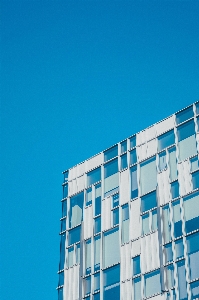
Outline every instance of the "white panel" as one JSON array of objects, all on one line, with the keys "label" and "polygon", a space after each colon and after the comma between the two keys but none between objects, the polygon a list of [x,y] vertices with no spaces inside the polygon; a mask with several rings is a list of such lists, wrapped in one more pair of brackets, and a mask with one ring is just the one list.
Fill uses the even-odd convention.
[{"label": "white panel", "polygon": [[114,174],[106,178],[105,177],[104,184],[104,193],[105,193],[112,190],[113,189],[119,186],[119,174],[118,172]]},{"label": "white panel", "polygon": [[141,260],[142,272],[147,272],[155,268],[157,268],[160,266],[159,257],[159,251],[158,234],[156,231],[155,233],[145,236],[141,238]]},{"label": "white panel", "polygon": [[64,271],[64,300],[73,299],[73,288],[74,290],[73,281],[73,274],[74,268],[70,268]]},{"label": "white panel", "polygon": [[121,247],[121,277],[121,281],[124,281],[131,278],[132,276],[131,259],[131,246],[129,242]]},{"label": "white panel", "polygon": [[155,296],[150,298],[152,300],[152,299],[155,300],[166,300],[167,298],[166,297],[166,293],[165,293],[161,295],[162,294],[158,295]]},{"label": "white panel", "polygon": [[87,239],[91,237],[92,236],[93,228],[93,209],[92,205],[87,207],[84,210],[84,239]]},{"label": "white panel", "polygon": [[184,173],[183,163],[184,162],[178,164],[178,175],[179,187],[181,197],[183,194],[184,196],[186,192],[185,188],[185,184]]},{"label": "white panel", "polygon": [[137,147],[136,151],[137,153],[138,161],[144,160],[147,156],[147,145],[146,143],[142,145],[138,147]]},{"label": "white panel", "polygon": [[84,185],[85,179],[83,174],[82,176],[77,178],[77,190],[78,192],[84,189]]},{"label": "white panel", "polygon": [[145,131],[142,131],[136,134],[136,146],[140,145],[145,142]]},{"label": "white panel", "polygon": [[134,241],[133,241],[131,245],[131,256],[133,257],[139,255],[141,251],[141,240],[139,239]]},{"label": "white panel", "polygon": [[172,116],[162,121],[157,124],[155,124],[157,136],[160,135],[166,131],[171,129],[174,128],[174,115],[172,115]]},{"label": "white panel", "polygon": [[155,154],[156,154],[157,150],[157,143],[156,139],[154,139],[148,142],[147,143],[147,157],[151,156]]},{"label": "white panel", "polygon": [[130,205],[130,239],[132,240],[138,238],[141,234],[140,214],[140,199],[135,199],[137,200],[132,201]]},{"label": "white panel", "polygon": [[73,290],[74,292],[73,296],[73,300],[75,300],[79,299],[79,265],[72,267],[74,268],[74,272],[73,285]]},{"label": "white panel", "polygon": [[150,127],[145,130],[145,140],[148,141],[154,139],[156,135],[156,129],[154,125]]},{"label": "white panel", "polygon": [[68,170],[68,181],[71,181],[73,178],[73,168],[72,168]]},{"label": "white panel", "polygon": [[163,177],[164,183],[163,181],[164,187],[164,200],[165,198],[164,204],[169,203],[169,202],[171,199],[170,183],[169,176],[169,171],[167,168],[164,172],[163,170]]},{"label": "white panel", "polygon": [[77,177],[78,177],[84,174],[85,172],[85,162],[82,163],[77,165]]},{"label": "white panel", "polygon": [[158,233],[157,231],[152,234],[151,235],[151,250],[150,250],[152,253],[152,269],[158,268],[160,267],[159,254],[159,246],[158,237]]},{"label": "white panel", "polygon": [[102,220],[101,218],[102,231],[106,230],[111,228],[111,197],[109,197],[105,198],[102,202]]},{"label": "white panel", "polygon": [[70,169],[69,168],[68,180],[71,180],[76,178],[77,176],[77,167],[76,166],[74,167]]},{"label": "white panel", "polygon": [[185,182],[185,186],[186,194],[192,191],[193,189],[192,181],[192,177],[190,173],[190,162],[191,161],[187,160],[183,162],[184,174]]},{"label": "white panel", "polygon": [[73,194],[77,193],[77,180],[75,179],[72,180],[73,190]]},{"label": "white panel", "polygon": [[164,173],[162,172],[157,174],[158,189],[159,195],[158,194],[159,198],[159,202],[161,202],[158,204],[163,205],[164,205],[165,201],[164,194]]},{"label": "white panel", "polygon": [[76,184],[74,184],[74,180],[70,181],[68,183],[68,195],[69,197],[75,193],[75,190]]},{"label": "white panel", "polygon": [[142,273],[146,272],[147,268],[146,261],[147,263],[146,255],[145,257],[146,247],[146,240],[145,238],[141,238],[141,261],[140,259]]},{"label": "white panel", "polygon": [[130,192],[129,175],[129,171],[128,169],[120,173],[120,204],[122,205],[126,203],[130,200]]},{"label": "white panel", "polygon": [[90,170],[95,168],[99,166],[103,163],[103,153],[101,153],[93,157],[86,161],[86,172],[90,171]]},{"label": "white panel", "polygon": [[129,300],[133,299],[130,297],[132,297],[131,292],[132,294],[132,282],[133,281],[129,280],[123,283],[121,283],[121,291],[120,295],[121,293],[120,299],[123,300]]}]

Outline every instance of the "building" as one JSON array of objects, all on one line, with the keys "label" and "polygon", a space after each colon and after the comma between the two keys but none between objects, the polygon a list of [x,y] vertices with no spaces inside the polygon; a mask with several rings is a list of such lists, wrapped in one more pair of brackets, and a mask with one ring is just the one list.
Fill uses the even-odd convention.
[{"label": "building", "polygon": [[64,172],[61,227],[61,232],[58,295],[59,300],[75,300],[79,299],[106,300],[135,300],[151,298],[155,300],[170,299],[199,299],[199,166],[198,162],[199,142],[199,101],[165,119],[115,145],[108,149]]}]

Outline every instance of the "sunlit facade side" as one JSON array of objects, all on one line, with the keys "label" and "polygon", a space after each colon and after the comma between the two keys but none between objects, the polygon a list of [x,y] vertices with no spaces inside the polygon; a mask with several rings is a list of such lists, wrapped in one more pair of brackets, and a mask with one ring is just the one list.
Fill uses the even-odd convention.
[{"label": "sunlit facade side", "polygon": [[115,145],[108,149],[64,172],[61,227],[60,238],[60,253],[58,291],[58,300],[138,300],[142,299],[171,300],[199,299],[199,163],[198,159],[199,147],[199,101],[188,107]]}]

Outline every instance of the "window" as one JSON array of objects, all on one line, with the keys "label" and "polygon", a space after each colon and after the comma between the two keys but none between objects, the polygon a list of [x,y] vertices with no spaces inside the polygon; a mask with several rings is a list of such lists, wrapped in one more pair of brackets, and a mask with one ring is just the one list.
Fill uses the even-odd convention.
[{"label": "window", "polygon": [[62,201],[62,217],[65,217],[67,214],[67,201],[65,200],[66,201]]},{"label": "window", "polygon": [[183,240],[182,238],[176,241],[175,242],[176,259],[183,258],[184,256],[184,251]]},{"label": "window", "polygon": [[195,171],[197,172],[192,173],[192,179],[193,185],[193,189],[195,189],[199,188],[199,171]]},{"label": "window", "polygon": [[93,300],[100,300],[100,293],[97,293],[93,295]]},{"label": "window", "polygon": [[176,152],[176,147],[172,147],[168,149],[169,155],[169,164],[170,176],[170,180],[172,181],[177,179],[177,167]]},{"label": "window", "polygon": [[170,244],[166,244],[164,247],[165,260],[165,264],[170,262],[173,261],[173,256],[172,247],[172,243],[168,243]]},{"label": "window", "polygon": [[130,169],[131,173],[131,197],[132,199],[137,197],[138,195],[138,190],[137,175],[137,166],[135,166]]},{"label": "window", "polygon": [[68,196],[68,184],[65,184],[63,187],[63,198],[67,198]]},{"label": "window", "polygon": [[121,144],[121,153],[123,153],[127,151],[127,141],[123,141]]},{"label": "window", "polygon": [[94,292],[96,292],[100,290],[100,272],[99,272],[95,274],[94,275]]},{"label": "window", "polygon": [[142,218],[142,235],[148,234],[150,232],[149,225],[149,213],[147,213],[143,215]]},{"label": "window", "polygon": [[199,191],[188,196],[183,199],[184,208],[185,220],[185,227],[186,233],[188,233],[194,230],[199,229]]},{"label": "window", "polygon": [[176,238],[182,235],[182,222],[180,212],[181,211],[180,206],[180,201],[179,200],[172,203],[173,210],[173,214],[174,230],[174,237]]},{"label": "window", "polygon": [[65,218],[61,220],[61,232],[62,232],[66,230],[66,218]]},{"label": "window", "polygon": [[158,230],[157,229],[157,210],[156,209],[152,211],[152,231]]},{"label": "window", "polygon": [[183,160],[190,156],[197,154],[196,144],[195,135],[195,125],[193,120],[189,121],[184,124],[180,125],[177,129],[178,142],[179,152],[179,156],[180,160]]},{"label": "window", "polygon": [[96,185],[95,188],[95,216],[101,214],[101,183],[100,183]]},{"label": "window", "polygon": [[59,266],[59,270],[63,270],[64,269],[65,255],[65,245],[66,233],[65,233],[61,235],[60,246],[60,259]]},{"label": "window", "polygon": [[198,162],[198,156],[197,156],[190,158],[191,172],[192,172],[196,171],[199,167]]},{"label": "window", "polygon": [[160,172],[161,171],[162,171],[167,168],[166,157],[166,151],[164,151],[160,153],[159,156],[159,168],[158,166]]},{"label": "window", "polygon": [[63,288],[59,288],[58,291],[58,300],[63,300]]},{"label": "window", "polygon": [[117,225],[118,223],[119,225],[119,208],[117,208],[112,211],[113,213],[113,226]]},{"label": "window", "polygon": [[176,182],[172,182],[171,185],[171,191],[172,199],[179,197],[179,185],[178,181],[174,181]]},{"label": "window", "polygon": [[170,241],[171,239],[171,225],[170,218],[169,205],[165,205],[162,209],[163,225],[163,231],[164,243],[166,243]]},{"label": "window", "polygon": [[82,213],[84,198],[84,192],[82,192],[78,194],[77,195],[70,198],[70,207],[69,224],[69,228],[74,227],[81,223],[82,219]]},{"label": "window", "polygon": [[110,162],[105,165],[104,166],[104,179],[105,177],[104,183],[104,187],[105,197],[109,195],[109,194],[117,191],[119,186],[119,181],[118,164],[118,159],[116,159]]},{"label": "window", "polygon": [[168,131],[167,133],[163,134],[158,137],[158,151],[160,151],[170,146],[175,143],[175,138],[174,131],[172,130]]},{"label": "window", "polygon": [[117,156],[118,154],[118,145],[115,146],[109,149],[104,152],[104,162],[105,162]]},{"label": "window", "polygon": [[133,271],[133,276],[137,275],[141,273],[140,264],[140,256],[137,256],[132,259]]},{"label": "window", "polygon": [[122,206],[122,243],[125,243],[129,241],[129,208],[128,204],[126,204]]},{"label": "window", "polygon": [[130,148],[134,148],[136,145],[136,136],[134,136],[130,138]]},{"label": "window", "polygon": [[127,168],[127,154],[125,154],[121,156],[121,170]]},{"label": "window", "polygon": [[67,171],[63,173],[64,177],[64,183],[67,182],[68,182],[68,171]]},{"label": "window", "polygon": [[199,270],[198,266],[199,256],[199,232],[196,233],[191,235],[187,237],[187,246],[189,261],[190,275],[190,279],[192,280],[196,278],[199,278]]},{"label": "window", "polygon": [[88,173],[87,174],[87,186],[89,186],[101,180],[101,167],[99,167]]},{"label": "window", "polygon": [[100,268],[100,249],[101,235],[97,235],[99,236],[94,237],[94,271],[98,271]]},{"label": "window", "polygon": [[140,164],[140,179],[141,195],[145,194],[151,191],[152,190],[156,189],[157,181],[156,162],[156,158],[155,156],[151,158]]},{"label": "window", "polygon": [[120,260],[119,238],[119,228],[117,227],[115,228],[104,232],[103,239],[103,267],[105,268],[119,262]]},{"label": "window", "polygon": [[196,108],[196,113],[198,116],[199,112],[199,102],[195,104]]},{"label": "window", "polygon": [[101,232],[101,217],[98,217],[94,219],[94,225],[95,223],[94,228],[94,234],[96,234],[100,232]]},{"label": "window", "polygon": [[82,225],[78,226],[68,231],[68,244],[69,246],[80,241],[81,231],[81,226]]},{"label": "window", "polygon": [[85,242],[85,275],[87,275],[91,273],[91,239],[90,239],[86,241]]},{"label": "window", "polygon": [[140,300],[142,299],[141,292],[141,277],[138,277],[134,279],[133,282],[133,286],[134,298],[132,299],[136,300]]},{"label": "window", "polygon": [[166,280],[166,287],[167,289],[171,289],[174,285],[174,268],[172,263],[170,266],[169,264],[166,268],[165,266]]},{"label": "window", "polygon": [[135,149],[131,151],[130,154],[130,165],[133,164],[137,163],[137,160],[136,149]]},{"label": "window", "polygon": [[103,299],[106,300],[114,299],[115,300],[120,300],[120,266],[119,264],[115,266],[114,266],[103,271],[103,278],[104,288],[103,286],[104,291],[104,295]]},{"label": "window", "polygon": [[177,267],[178,283],[179,299],[180,300],[188,299],[187,298],[187,294],[186,283],[185,266],[185,262],[186,261],[182,260],[178,262],[177,263]]},{"label": "window", "polygon": [[80,243],[79,243],[77,244],[76,245],[76,264],[80,264]]},{"label": "window", "polygon": [[199,281],[194,281],[196,282],[192,282],[190,285],[191,289],[191,299],[198,299],[199,297]]},{"label": "window", "polygon": [[90,294],[91,292],[91,276],[89,276],[83,279],[84,292],[84,296]]},{"label": "window", "polygon": [[190,107],[176,114],[176,121],[177,125],[193,117],[194,116],[193,111],[193,106]]},{"label": "window", "polygon": [[113,204],[112,203],[113,208],[114,208],[118,206],[119,206],[119,194],[118,193],[114,195],[113,196],[112,198]]},{"label": "window", "polygon": [[73,246],[69,248],[68,249],[68,254],[67,267],[69,268],[73,266],[74,264],[74,246]]},{"label": "window", "polygon": [[62,286],[64,283],[64,271],[63,271],[59,273],[59,281],[58,286]]},{"label": "window", "polygon": [[161,289],[160,280],[160,270],[156,270],[156,271],[151,272],[145,275],[144,276],[145,292],[145,296],[148,297],[157,293],[160,293]]},{"label": "window", "polygon": [[156,195],[156,191],[154,191],[142,197],[141,198],[141,206],[142,212],[144,212],[153,208],[157,206]]},{"label": "window", "polygon": [[86,190],[86,206],[93,204],[92,203],[92,188],[90,188]]}]

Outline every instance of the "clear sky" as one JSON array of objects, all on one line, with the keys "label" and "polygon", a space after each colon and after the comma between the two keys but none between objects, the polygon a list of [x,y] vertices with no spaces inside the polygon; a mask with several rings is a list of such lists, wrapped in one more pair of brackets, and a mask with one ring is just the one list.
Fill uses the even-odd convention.
[{"label": "clear sky", "polygon": [[62,190],[62,171],[158,121],[199,99],[199,1],[113,1],[91,1],[67,1],[1,0],[1,53],[1,120],[2,124],[1,141],[1,186],[1,247],[0,251],[1,261],[1,300],[18,300],[57,299],[56,289],[58,278],[57,274],[59,258],[59,238]]}]

